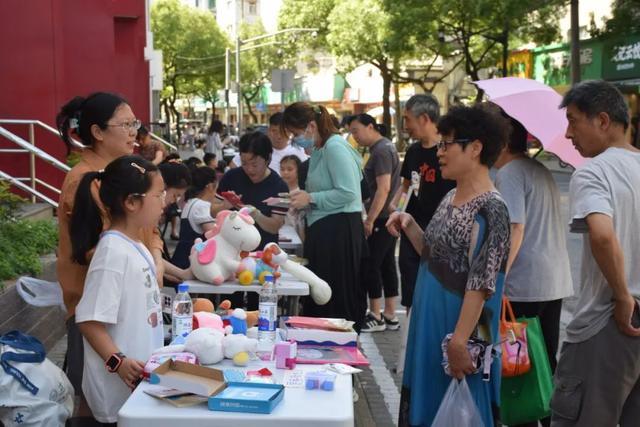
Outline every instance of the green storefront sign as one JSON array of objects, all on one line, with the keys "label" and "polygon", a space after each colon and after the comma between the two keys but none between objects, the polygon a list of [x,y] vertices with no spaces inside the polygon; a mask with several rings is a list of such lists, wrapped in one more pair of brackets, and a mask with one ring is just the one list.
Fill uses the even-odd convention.
[{"label": "green storefront sign", "polygon": [[[534,67],[533,72],[533,78],[550,86],[563,86],[570,85],[570,52],[568,44],[557,44],[533,49],[533,56]],[[603,54],[603,43],[598,40],[588,40],[582,42],[580,52],[580,64],[581,80],[593,79],[597,79],[601,78]]]},{"label": "green storefront sign", "polygon": [[604,42],[604,54],[602,72],[602,79],[613,81],[640,78],[640,35],[636,35],[618,39],[608,40]]}]

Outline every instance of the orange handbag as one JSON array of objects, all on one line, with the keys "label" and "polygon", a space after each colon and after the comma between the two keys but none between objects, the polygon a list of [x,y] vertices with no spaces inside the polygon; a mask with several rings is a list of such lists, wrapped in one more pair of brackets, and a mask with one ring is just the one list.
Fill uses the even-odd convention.
[{"label": "orange handbag", "polygon": [[[503,296],[502,305],[500,326],[501,346],[502,354],[501,358],[502,364],[502,377],[512,377],[521,375],[527,373],[531,368],[531,363],[528,352],[526,331],[527,323],[516,321],[511,304],[507,297]],[[509,321],[507,321],[507,312],[509,316]]]}]

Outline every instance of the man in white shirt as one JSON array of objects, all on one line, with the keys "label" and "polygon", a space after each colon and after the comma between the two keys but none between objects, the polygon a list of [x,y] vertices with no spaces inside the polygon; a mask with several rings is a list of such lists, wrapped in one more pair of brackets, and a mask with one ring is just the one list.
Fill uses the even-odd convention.
[{"label": "man in white shirt", "polygon": [[[303,148],[296,145],[292,145],[288,134],[284,132],[281,126],[283,113],[279,112],[272,115],[269,120],[268,135],[272,145],[273,151],[269,167],[279,175],[280,173],[280,162],[283,157],[290,155],[296,155],[303,163],[308,157]],[[238,167],[241,165],[239,152],[231,161],[229,165],[231,168]]]},{"label": "man in white shirt", "polygon": [[603,81],[586,81],[574,86],[565,96],[560,107],[566,109],[568,124],[566,135],[582,155],[592,159],[574,172],[570,185],[571,232],[585,233],[581,271],[581,289],[574,318],[566,328],[567,338],[563,346],[555,375],[555,390],[551,401],[552,415],[552,426],[636,426],[640,417],[640,316],[637,309],[640,296],[640,263],[637,258],[637,252],[640,248],[640,221],[636,218],[640,208],[640,151],[626,141],[625,134],[629,124],[628,109],[620,92],[612,85]]}]

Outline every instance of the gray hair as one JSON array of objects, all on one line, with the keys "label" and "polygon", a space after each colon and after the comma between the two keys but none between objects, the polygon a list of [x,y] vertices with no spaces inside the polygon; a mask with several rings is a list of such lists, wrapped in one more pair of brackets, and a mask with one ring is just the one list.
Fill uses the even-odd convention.
[{"label": "gray hair", "polygon": [[603,112],[607,114],[612,122],[623,124],[625,132],[629,125],[629,115],[628,108],[620,91],[610,83],[600,80],[588,80],[577,84],[570,89],[565,95],[559,107],[564,108],[570,105],[573,105],[588,117],[592,118]]},{"label": "gray hair", "polygon": [[436,123],[440,116],[440,106],[437,99],[432,94],[416,94],[406,101],[405,108],[406,110],[411,112],[414,117],[418,117],[423,114],[426,114],[432,122]]}]

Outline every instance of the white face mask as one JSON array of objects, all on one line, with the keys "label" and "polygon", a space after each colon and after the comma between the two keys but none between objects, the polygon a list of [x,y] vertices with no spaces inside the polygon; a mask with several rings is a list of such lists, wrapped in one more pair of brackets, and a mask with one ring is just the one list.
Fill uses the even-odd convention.
[{"label": "white face mask", "polygon": [[308,149],[312,147],[314,145],[314,141],[312,137],[307,136],[307,135],[309,131],[309,126],[308,124],[304,132],[300,135],[294,136],[292,139],[292,143],[301,147],[304,149]]}]

